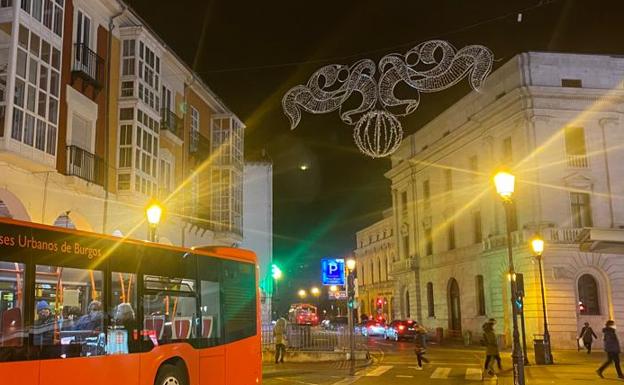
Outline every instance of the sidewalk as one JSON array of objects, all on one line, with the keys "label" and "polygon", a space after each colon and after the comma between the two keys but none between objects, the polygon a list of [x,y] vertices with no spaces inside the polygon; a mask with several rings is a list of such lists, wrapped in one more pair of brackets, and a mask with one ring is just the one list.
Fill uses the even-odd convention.
[{"label": "sidewalk", "polygon": [[[604,373],[605,379],[600,379],[595,372],[598,367],[602,364],[605,358],[605,353],[601,351],[596,351],[589,355],[583,352],[579,352],[572,350],[554,351],[553,353],[555,364],[551,365],[535,365],[534,355],[532,351],[528,352],[530,365],[525,366],[525,383],[532,385],[544,385],[548,384],[565,385],[594,385],[609,381],[624,382],[618,378],[613,367],[606,369]],[[510,352],[500,352],[505,370],[498,375],[498,385],[513,385],[513,379],[511,370],[512,366]]]}]

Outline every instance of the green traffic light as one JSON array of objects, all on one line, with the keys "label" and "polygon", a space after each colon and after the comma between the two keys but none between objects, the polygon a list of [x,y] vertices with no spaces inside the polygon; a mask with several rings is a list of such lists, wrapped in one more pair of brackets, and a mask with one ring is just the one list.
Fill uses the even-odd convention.
[{"label": "green traffic light", "polygon": [[281,279],[282,275],[283,275],[282,271],[276,264],[272,264],[271,268],[272,272],[272,278],[276,280]]}]

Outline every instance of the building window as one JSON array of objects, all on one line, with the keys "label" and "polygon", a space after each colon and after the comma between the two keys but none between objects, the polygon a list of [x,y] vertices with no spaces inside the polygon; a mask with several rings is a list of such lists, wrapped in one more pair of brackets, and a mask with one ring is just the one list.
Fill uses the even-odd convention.
[{"label": "building window", "polygon": [[580,79],[561,79],[561,86],[564,87],[578,88],[582,88],[582,80]]},{"label": "building window", "polygon": [[469,157],[469,168],[472,173],[471,174],[471,178],[473,181],[477,179],[478,175],[479,168],[478,165],[478,159],[477,155],[476,155]]},{"label": "building window", "polygon": [[430,228],[426,228],[424,229],[425,239],[425,255],[429,256],[433,254],[433,246],[432,229]]},{"label": "building window", "polygon": [[408,200],[407,191],[403,191],[402,193],[401,191],[401,210],[403,218],[404,220],[407,215],[408,209]]},{"label": "building window", "polygon": [[444,172],[445,187],[445,191],[449,192],[451,191],[453,187],[452,174],[452,170],[450,169],[445,169]]},{"label": "building window", "polygon": [[571,205],[572,223],[572,227],[577,228],[590,227],[593,225],[591,209],[590,204],[590,195],[587,193],[570,193]]},{"label": "building window", "polygon": [[361,276],[362,280],[361,285],[365,285],[367,283],[365,273],[365,268],[363,264],[361,264]]},{"label": "building window", "polygon": [[132,167],[132,142],[133,124],[122,124],[120,128],[119,151],[119,168],[128,168]]},{"label": "building window", "polygon": [[483,240],[482,233],[482,224],[481,215],[480,211],[477,211],[473,212],[473,225],[474,243],[479,243]]},{"label": "building window", "polygon": [[504,138],[502,146],[502,155],[503,153],[502,159],[503,163],[508,163],[506,164],[512,163],[513,159],[512,146],[512,139],[509,135],[509,137]]},{"label": "building window", "polygon": [[568,165],[569,167],[584,168],[588,167],[588,162],[586,154],[586,146],[584,128],[582,127],[566,127],[564,130],[565,142],[565,146]]},{"label": "building window", "polygon": [[431,204],[430,199],[431,194],[430,189],[430,184],[429,180],[425,180],[422,185],[423,191],[423,198],[424,208],[426,209],[430,209]]},{"label": "building window", "polygon": [[[14,85],[14,105],[11,137],[33,148],[52,155],[56,154],[56,128],[58,117],[59,74],[55,69],[60,62],[60,51],[52,47],[50,43],[40,36],[32,32],[23,25],[19,25],[18,42]],[[37,2],[32,6],[37,7]],[[51,56],[53,60],[50,64]]]},{"label": "building window", "polygon": [[190,143],[190,152],[197,152],[198,150],[199,143],[200,117],[199,113],[197,109],[191,106],[191,120]]},{"label": "building window", "polygon": [[447,225],[448,239],[448,249],[451,250],[455,249],[456,247],[455,230],[454,221],[450,221]]},{"label": "building window", "polygon": [[579,311],[582,315],[600,315],[599,296],[598,285],[596,279],[590,274],[584,274],[578,279]]},{"label": "building window", "polygon": [[159,186],[161,190],[160,195],[164,198],[170,194],[172,190],[172,164],[170,160],[161,158],[160,160],[159,175]]},{"label": "building window", "polygon": [[409,258],[409,236],[410,235],[406,234],[402,236],[403,251],[403,255],[405,259]]},{"label": "building window", "polygon": [[122,76],[135,76],[135,56],[136,40],[123,40],[122,57]]},{"label": "building window", "polygon": [[428,282],[427,285],[427,299],[428,313],[428,317],[435,317],[435,306],[434,299],[433,286],[432,282]]},{"label": "building window", "polygon": [[371,282],[371,283],[375,283],[374,267],[374,263],[371,259],[370,266]]},{"label": "building window", "polygon": [[121,97],[130,97],[134,96],[134,82],[132,81],[123,81],[121,84]]},{"label": "building window", "polygon": [[477,311],[477,315],[482,316],[486,314],[485,300],[484,279],[482,275],[476,275],[476,289]]},{"label": "building window", "polygon": [[378,262],[378,281],[381,282],[382,282],[382,268],[381,261],[378,257],[377,264]]}]

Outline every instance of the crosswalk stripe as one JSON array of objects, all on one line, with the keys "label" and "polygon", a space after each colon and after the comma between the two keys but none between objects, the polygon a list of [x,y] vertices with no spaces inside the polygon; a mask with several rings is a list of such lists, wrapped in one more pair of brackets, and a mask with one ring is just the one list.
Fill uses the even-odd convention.
[{"label": "crosswalk stripe", "polygon": [[396,375],[396,377],[401,378],[413,378],[413,376],[411,375]]},{"label": "crosswalk stripe", "polygon": [[437,368],[436,368],[432,375],[429,377],[432,379],[447,379],[451,371],[451,368],[445,368],[439,367]]},{"label": "crosswalk stripe", "polygon": [[468,368],[466,371],[465,378],[467,380],[476,381],[480,381],[482,378],[482,373],[481,369],[472,368]]},{"label": "crosswalk stripe", "polygon": [[392,368],[392,366],[379,366],[366,374],[366,376],[380,376]]}]

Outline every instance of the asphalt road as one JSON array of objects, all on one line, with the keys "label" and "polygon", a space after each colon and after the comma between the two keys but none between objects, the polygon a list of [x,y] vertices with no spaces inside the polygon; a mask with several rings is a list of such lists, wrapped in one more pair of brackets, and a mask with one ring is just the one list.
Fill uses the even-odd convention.
[{"label": "asphalt road", "polygon": [[[290,384],[313,385],[403,385],[423,384],[444,385],[479,383],[512,385],[510,352],[502,352],[503,371],[492,377],[486,376],[482,381],[482,370],[484,355],[480,347],[442,346],[430,345],[426,357],[430,360],[430,364],[425,364],[423,370],[418,370],[412,342],[392,342],[377,338],[368,338],[368,347],[373,357],[373,363],[367,367],[359,369],[354,377],[348,376],[348,366],[344,363],[322,364],[303,364],[267,365],[266,371],[275,375],[267,375],[263,381],[265,385]],[[556,365],[544,366],[532,365],[526,368],[526,384],[587,385],[609,384],[617,381],[612,367],[605,372],[606,380],[600,380],[594,371],[600,364],[603,358],[603,352],[595,352],[590,356],[574,351],[555,352]],[[529,352],[529,357],[532,362],[534,358]]]}]

